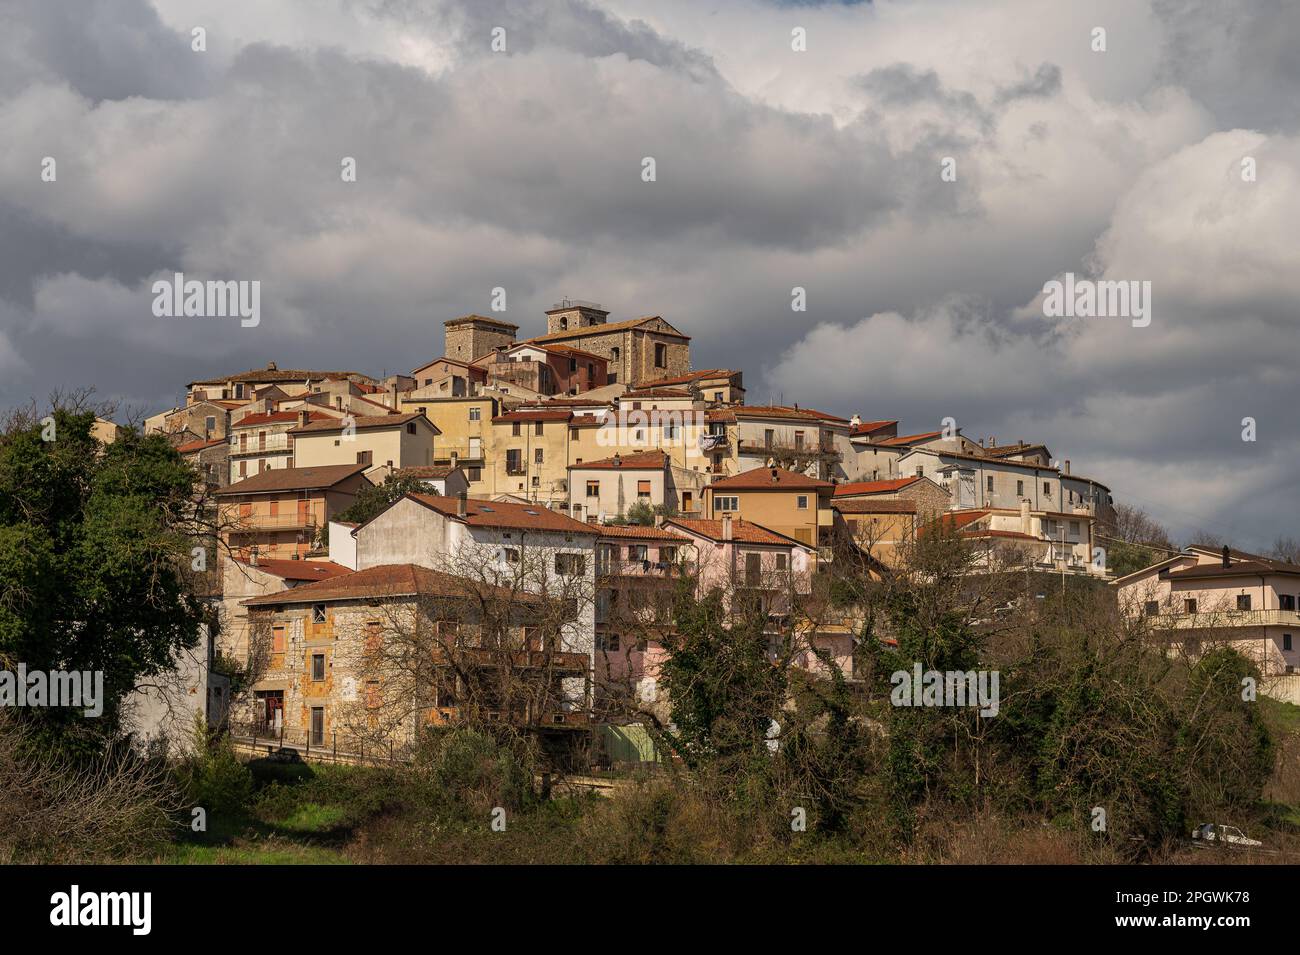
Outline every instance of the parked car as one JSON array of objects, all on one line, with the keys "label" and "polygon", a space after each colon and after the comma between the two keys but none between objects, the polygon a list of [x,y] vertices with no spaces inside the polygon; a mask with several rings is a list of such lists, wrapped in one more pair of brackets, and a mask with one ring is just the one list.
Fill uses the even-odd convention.
[{"label": "parked car", "polygon": [[1246,847],[1259,847],[1263,845],[1261,841],[1248,838],[1238,827],[1208,823],[1203,823],[1195,828],[1192,832],[1192,838],[1206,845],[1213,843],[1227,846]]}]

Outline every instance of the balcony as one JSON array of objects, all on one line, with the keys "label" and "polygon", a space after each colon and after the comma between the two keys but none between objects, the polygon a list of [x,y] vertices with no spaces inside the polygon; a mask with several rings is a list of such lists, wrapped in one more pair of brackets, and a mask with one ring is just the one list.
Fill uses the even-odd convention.
[{"label": "balcony", "polygon": [[548,669],[552,671],[583,675],[587,672],[589,660],[587,654],[564,651],[549,651],[471,647],[460,647],[449,650],[435,647],[434,654],[435,663],[447,662],[450,655],[459,657],[461,663],[481,667],[509,667],[515,669]]},{"label": "balcony", "polygon": [[1287,626],[1300,628],[1300,612],[1292,610],[1227,610],[1211,612],[1185,613],[1166,613],[1146,616],[1142,618],[1158,628],[1208,630],[1273,626]]},{"label": "balcony", "polygon": [[234,437],[230,442],[230,456],[258,455],[268,453],[291,453],[294,448],[294,437],[288,434],[271,434],[262,439],[250,435],[248,441],[241,441]]},{"label": "balcony", "polygon": [[677,577],[679,564],[672,562],[641,560],[610,560],[596,561],[595,572],[598,577],[609,576],[668,579]]},{"label": "balcony", "polygon": [[248,515],[228,516],[228,520],[233,521],[227,530],[231,533],[249,533],[261,531],[288,531],[314,529],[321,523],[317,516],[311,513],[305,514],[270,515],[253,513]]}]

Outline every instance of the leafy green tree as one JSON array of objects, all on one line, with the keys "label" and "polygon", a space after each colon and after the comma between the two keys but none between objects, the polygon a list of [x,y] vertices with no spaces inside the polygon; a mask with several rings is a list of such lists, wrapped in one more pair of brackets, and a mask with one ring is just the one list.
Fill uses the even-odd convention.
[{"label": "leafy green tree", "polygon": [[0,432],[0,661],[9,670],[21,662],[30,670],[103,671],[104,711],[100,719],[85,719],[80,708],[36,708],[19,711],[39,739],[95,749],[118,731],[121,701],[144,679],[170,669],[177,651],[195,646],[207,611],[193,591],[192,560],[195,474],[162,435],[141,436],[135,429],[124,429],[117,441],[102,447],[90,433],[96,414],[57,403],[51,415],[40,420],[32,410],[12,415]]}]

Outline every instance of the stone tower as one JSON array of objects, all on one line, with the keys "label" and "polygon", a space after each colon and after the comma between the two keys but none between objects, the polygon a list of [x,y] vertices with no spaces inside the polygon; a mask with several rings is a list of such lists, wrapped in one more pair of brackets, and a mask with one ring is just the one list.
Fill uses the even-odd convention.
[{"label": "stone tower", "polygon": [[597,325],[606,324],[609,312],[596,303],[565,299],[546,312],[547,318],[547,334]]},{"label": "stone tower", "polygon": [[504,345],[508,346],[515,342],[518,325],[483,316],[472,314],[445,321],[445,343],[444,356],[450,359],[468,363]]}]

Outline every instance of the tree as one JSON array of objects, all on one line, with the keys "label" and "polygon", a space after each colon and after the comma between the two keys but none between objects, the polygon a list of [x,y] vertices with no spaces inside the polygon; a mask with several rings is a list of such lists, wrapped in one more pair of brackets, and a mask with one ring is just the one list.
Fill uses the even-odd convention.
[{"label": "tree", "polygon": [[1117,576],[1122,577],[1169,557],[1176,552],[1166,529],[1142,509],[1131,505],[1119,504],[1113,508],[1112,519],[1098,529],[1106,550],[1106,567]]},{"label": "tree", "polygon": [[417,478],[389,473],[382,484],[363,487],[357,494],[352,504],[334,519],[341,521],[360,524],[370,520],[396,501],[409,493],[424,494],[436,494],[435,488],[427,482]]},{"label": "tree", "polygon": [[36,738],[89,752],[117,734],[121,704],[143,679],[168,671],[178,650],[195,647],[207,613],[194,591],[192,568],[194,472],[163,437],[125,429],[116,441],[103,447],[90,435],[96,411],[85,406],[85,395],[54,399],[52,414],[40,418],[34,406],[9,415],[0,432],[0,662],[10,670],[21,662],[31,671],[102,671],[104,706],[101,719],[83,719],[82,709],[46,707],[18,710]]}]

